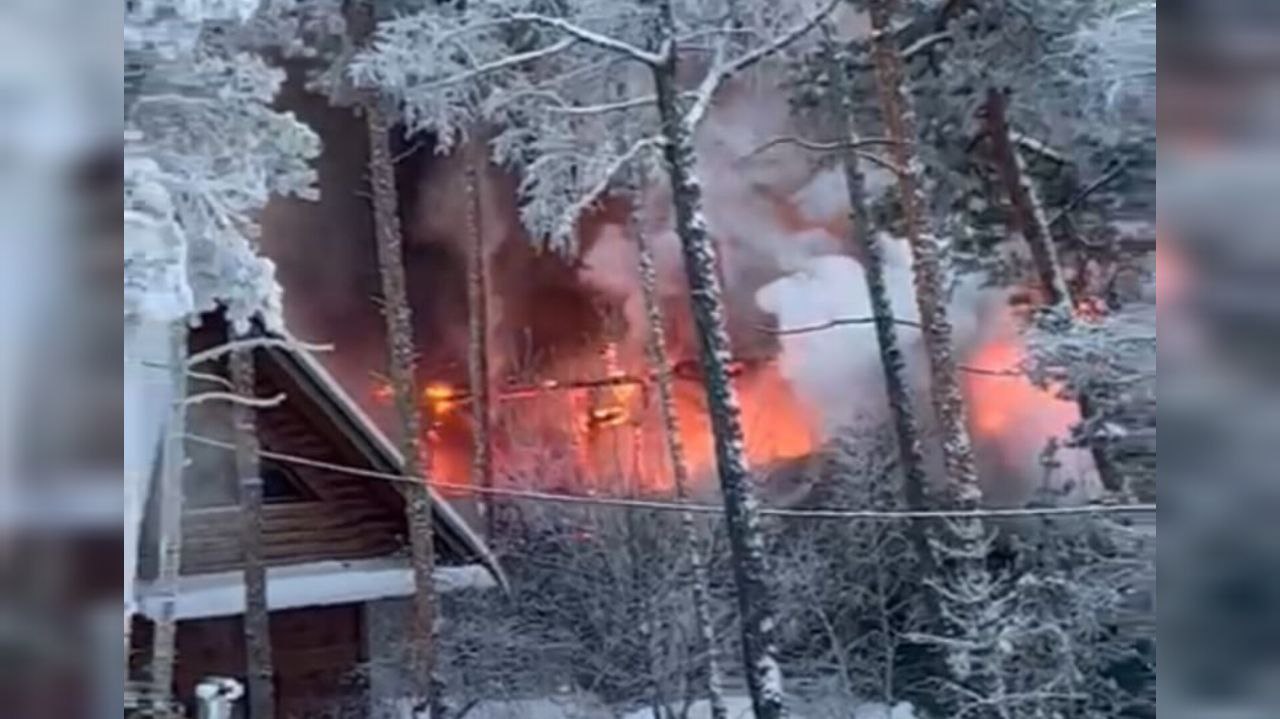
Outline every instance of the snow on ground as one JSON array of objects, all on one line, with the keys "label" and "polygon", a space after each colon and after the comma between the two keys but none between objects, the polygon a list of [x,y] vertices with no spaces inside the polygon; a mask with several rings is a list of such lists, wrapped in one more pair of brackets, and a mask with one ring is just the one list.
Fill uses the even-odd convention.
[{"label": "snow on ground", "polygon": [[[854,706],[850,715],[847,702],[826,700],[795,707],[790,714],[791,719],[916,719],[913,708],[909,703],[901,702],[891,708],[881,703],[862,703]],[[726,703],[730,719],[753,719],[749,696],[726,696]],[[709,703],[704,700],[693,705],[688,714],[688,719],[710,719],[711,715]],[[653,719],[652,710],[644,709],[625,714],[623,719]]]},{"label": "snow on ground", "polygon": [[615,715],[590,697],[555,697],[504,701],[483,701],[466,714],[467,719],[612,719]]}]

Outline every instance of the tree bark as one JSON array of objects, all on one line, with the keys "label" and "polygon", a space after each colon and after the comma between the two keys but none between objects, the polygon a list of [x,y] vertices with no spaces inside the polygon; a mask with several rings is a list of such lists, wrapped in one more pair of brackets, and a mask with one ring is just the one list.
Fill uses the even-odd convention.
[{"label": "tree bark", "polygon": [[[871,223],[865,196],[865,182],[855,147],[847,146],[839,152],[845,178],[850,210],[850,244],[861,256],[873,318],[889,406],[893,420],[903,479],[902,492],[907,508],[917,510],[927,508],[927,482],[919,428],[909,384],[905,359],[899,344],[885,271],[884,251]],[[834,105],[846,138],[851,144],[859,138],[854,112],[852,88],[838,63],[832,60],[830,74],[838,101]],[[936,565],[927,535],[927,527],[921,520],[909,523],[908,535],[925,576],[933,576]],[[931,615],[937,617],[936,603],[931,603]]]},{"label": "tree bark", "polygon": [[981,497],[952,346],[952,329],[946,305],[947,295],[939,240],[928,228],[916,170],[914,121],[904,92],[902,63],[891,33],[892,0],[870,0],[869,7],[873,29],[873,55],[878,93],[888,136],[892,141],[890,153],[896,168],[897,185],[902,209],[902,225],[913,255],[914,284],[924,341],[930,367],[932,397],[943,438],[943,451],[949,480],[953,486],[954,500],[962,508],[976,508]]},{"label": "tree bark", "polygon": [[397,188],[389,142],[390,124],[379,97],[369,96],[362,103],[368,131],[369,165],[378,262],[381,281],[388,348],[389,375],[398,419],[404,476],[417,481],[404,486],[414,586],[410,661],[411,687],[416,714],[428,708],[432,719],[442,719],[445,713],[442,694],[435,676],[435,649],[437,641],[435,588],[433,582],[435,561],[431,494],[429,490],[429,448],[422,440],[422,423],[415,377],[415,352],[411,311],[407,298]]},{"label": "tree bark", "polygon": [[1070,297],[1041,201],[1012,138],[1007,118],[1007,97],[1000,91],[992,87],[987,93],[984,109],[984,122],[998,173],[1011,202],[1013,225],[1023,237],[1030,251],[1046,306],[1060,309],[1065,315],[1070,313]]},{"label": "tree bark", "polygon": [[[473,428],[472,485],[491,490],[493,486],[493,469],[491,435],[492,419],[488,338],[489,325],[488,310],[488,278],[487,255],[482,214],[483,203],[479,165],[484,161],[482,152],[473,149],[466,158],[466,179],[469,202],[468,219],[469,251],[468,256],[469,376]],[[487,538],[492,539],[494,534],[495,498],[491,493],[483,493],[483,510]]]},{"label": "tree bark", "polygon": [[166,429],[162,473],[156,488],[158,492],[158,566],[156,584],[162,598],[159,616],[154,625],[151,662],[152,706],[157,717],[181,716],[174,703],[173,687],[176,629],[176,605],[181,559],[181,529],[183,505],[183,473],[186,460],[185,451],[187,375],[186,365],[188,331],[184,318],[173,322],[171,329],[171,379],[173,403]]},{"label": "tree bark", "polygon": [[[241,540],[244,558],[245,608],[244,621],[249,719],[271,719],[274,714],[273,662],[269,626],[269,609],[267,601],[267,585],[263,548],[263,481],[261,477],[255,411],[252,407],[237,402],[232,408],[236,468],[240,486],[241,518]],[[237,396],[250,397],[255,395],[254,349],[248,348],[232,351],[230,362],[233,387]]]},{"label": "tree bark", "polygon": [[[904,84],[903,63],[892,32],[893,0],[868,0],[872,29],[872,50],[877,89],[897,177],[904,230],[912,251],[915,291],[931,378],[931,397],[941,433],[951,506],[961,509],[978,509],[982,499],[952,347],[952,329],[947,313],[947,295],[938,239],[927,225],[917,172],[916,130]],[[946,534],[936,546],[944,566],[937,585],[940,607],[948,625],[940,642],[946,650],[953,684],[952,711],[969,710],[974,717],[1008,717],[998,644],[1001,618],[996,610],[999,590],[986,565],[990,539],[984,522],[977,518],[955,518],[945,521]]]},{"label": "tree bark", "polygon": [[[685,121],[678,97],[676,52],[672,41],[665,62],[652,68],[664,142],[664,157],[672,191],[677,236],[680,242],[699,344],[699,355],[712,429],[718,475],[723,498],[742,628],[745,671],[756,719],[775,719],[784,715],[781,669],[777,661],[776,623],[764,552],[763,534],[746,458],[739,402],[730,378],[731,347],[726,325],[716,250],[702,213],[701,189],[695,176],[692,130]],[[676,32],[670,1],[666,0],[660,4],[661,36],[674,40]]]},{"label": "tree bark", "polygon": [[[1013,139],[1007,116],[1008,97],[997,89],[992,88],[987,91],[983,117],[995,165],[1012,207],[1012,225],[1023,237],[1031,254],[1045,306],[1052,312],[1047,322],[1072,322],[1075,318],[1074,304],[1052,237],[1050,226],[1039,194]],[[1126,489],[1124,479],[1112,462],[1105,448],[1091,438],[1086,439],[1103,487],[1110,492],[1123,493]],[[1093,415],[1094,401],[1086,388],[1076,397],[1082,420],[1087,423]]]},{"label": "tree bark", "polygon": [[[675,403],[673,374],[666,347],[664,318],[657,289],[657,270],[652,250],[641,226],[633,217],[632,226],[639,258],[639,274],[647,321],[646,348],[654,374],[660,414],[677,500],[683,502],[689,498],[689,476]],[[706,566],[699,550],[696,524],[692,512],[681,512],[681,523],[691,575],[691,591],[696,631],[706,657],[705,666],[707,677],[706,687],[712,719],[727,719],[728,714],[723,692],[723,679],[710,608],[710,592]]]}]

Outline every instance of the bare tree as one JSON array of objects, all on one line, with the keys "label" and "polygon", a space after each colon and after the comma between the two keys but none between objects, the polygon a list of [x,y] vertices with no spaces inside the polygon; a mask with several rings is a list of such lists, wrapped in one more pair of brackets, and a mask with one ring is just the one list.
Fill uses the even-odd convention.
[{"label": "bare tree", "polygon": [[[924,569],[915,554],[907,525],[896,522],[816,522],[783,520],[778,527],[776,542],[783,560],[780,564],[784,647],[811,676],[837,676],[839,695],[847,703],[871,698],[890,706],[922,689],[920,663],[907,659],[912,634],[926,629],[930,621],[917,588]],[[894,483],[896,440],[887,431],[844,428],[829,443],[823,460],[816,469],[828,483],[823,499],[836,504],[886,510],[902,507],[903,499]]]},{"label": "bare tree", "polygon": [[[239,483],[241,511],[241,542],[243,550],[245,600],[244,626],[249,714],[250,719],[271,719],[274,715],[273,665],[271,644],[266,571],[263,552],[263,481],[260,468],[255,408],[237,401],[231,409],[235,442],[236,468]],[[233,350],[230,358],[231,382],[236,395],[247,398],[255,396],[254,348]]]}]

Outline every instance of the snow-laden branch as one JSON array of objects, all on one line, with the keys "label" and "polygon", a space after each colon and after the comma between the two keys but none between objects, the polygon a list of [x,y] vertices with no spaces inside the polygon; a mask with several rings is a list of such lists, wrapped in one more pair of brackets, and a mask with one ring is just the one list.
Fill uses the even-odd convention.
[{"label": "snow-laden branch", "polygon": [[534,23],[553,28],[584,42],[605,49],[620,53],[642,63],[652,66],[660,64],[663,60],[663,55],[648,51],[624,41],[587,29],[563,19],[536,13],[523,13],[514,13],[508,17],[513,21]]},{"label": "snow-laden branch", "polygon": [[545,47],[511,55],[477,66],[469,70],[428,83],[424,86],[423,90],[433,90],[474,80],[497,71],[519,66],[549,57],[564,51],[572,47],[579,41],[575,37],[569,37]]},{"label": "snow-laden branch", "polygon": [[615,102],[584,106],[568,104],[561,104],[553,107],[552,111],[563,114],[581,116],[601,114],[647,106],[656,104],[657,100],[656,95],[651,94]]},{"label": "snow-laden branch", "polygon": [[950,31],[941,31],[926,35],[900,50],[903,60],[908,61],[914,57],[928,50],[939,43],[951,40],[952,36]]},{"label": "snow-laden branch", "polygon": [[769,43],[758,48],[730,62],[724,69],[727,74],[731,75],[746,69],[757,62],[785,48],[811,31],[839,5],[840,0],[832,0],[827,5]]},{"label": "snow-laden branch", "polygon": [[333,350],[333,346],[325,344],[312,344],[290,339],[283,339],[268,337],[255,337],[227,342],[207,350],[191,354],[188,358],[186,363],[189,368],[220,357],[240,349],[271,348],[279,348],[291,351],[324,352]]},{"label": "snow-laden branch", "polygon": [[805,35],[812,30],[838,6],[840,0],[833,0],[788,31],[780,35],[770,42],[729,61],[716,61],[697,90],[695,99],[685,116],[685,123],[691,132],[696,130],[708,111],[712,98],[723,83],[734,75],[750,67],[760,61],[780,51]]},{"label": "snow-laden branch", "polygon": [[636,142],[607,166],[598,181],[592,186],[576,201],[567,208],[561,222],[563,235],[570,233],[581,215],[593,206],[607,191],[609,187],[626,166],[646,151],[659,146],[662,138],[646,137]]},{"label": "snow-laden branch", "polygon": [[229,380],[217,374],[188,370],[187,375],[189,378],[209,382],[230,389],[234,389],[234,384]]},{"label": "snow-laden branch", "polygon": [[1018,132],[1014,131],[1010,133],[1014,140],[1021,148],[1058,164],[1068,164],[1069,161],[1065,154],[1051,147],[1047,143]]},{"label": "snow-laden branch", "polygon": [[903,170],[892,162],[874,154],[862,151],[860,148],[878,146],[891,146],[897,144],[894,140],[887,138],[871,138],[837,141],[823,143],[790,136],[779,136],[768,141],[743,157],[742,160],[748,160],[779,145],[789,144],[814,152],[831,152],[839,150],[850,150],[857,157],[898,175],[903,174]]},{"label": "snow-laden branch", "polygon": [[586,105],[581,105],[566,101],[559,92],[534,87],[513,92],[508,96],[501,99],[506,104],[522,98],[534,98],[544,100],[548,103],[546,109],[550,112],[566,116],[583,117],[606,114],[654,105],[658,102],[656,95],[650,94],[616,101]]},{"label": "snow-laden branch", "polygon": [[1078,192],[1048,221],[1047,225],[1051,227],[1062,221],[1086,199],[1092,194],[1123,174],[1128,168],[1127,163],[1122,161],[1117,163],[1108,171],[1087,185]]},{"label": "snow-laden branch", "polygon": [[233,404],[256,408],[269,408],[278,406],[285,401],[286,396],[283,392],[267,398],[249,397],[230,392],[212,391],[191,395],[182,400],[181,405],[190,406],[212,401],[225,401]]}]

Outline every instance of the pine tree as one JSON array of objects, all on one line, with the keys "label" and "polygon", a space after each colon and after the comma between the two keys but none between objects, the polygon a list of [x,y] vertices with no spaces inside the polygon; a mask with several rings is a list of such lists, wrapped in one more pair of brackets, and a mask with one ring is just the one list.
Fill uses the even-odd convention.
[{"label": "pine tree", "polygon": [[[690,298],[699,341],[702,375],[713,432],[717,468],[726,511],[726,523],[734,560],[734,571],[743,637],[744,662],[754,710],[758,719],[773,719],[784,714],[780,669],[775,638],[776,625],[768,583],[762,531],[746,458],[740,408],[729,372],[732,350],[728,334],[716,250],[701,212],[701,189],[694,173],[692,133],[678,102],[677,57],[672,50],[663,63],[652,68],[664,144],[663,151],[672,190],[677,235],[680,241]],[[662,2],[661,20],[665,37],[675,37],[676,30],[670,2]]]},{"label": "pine tree", "polygon": [[[932,143],[952,148],[935,152],[936,175],[948,185],[940,195],[956,198],[971,231],[991,235],[993,246],[1002,246],[1008,233],[1020,237],[1031,259],[1027,274],[1042,301],[1035,318],[1039,327],[1066,331],[1080,319],[1078,306],[1103,307],[1101,299],[1081,296],[1081,283],[1069,283],[1057,245],[1058,237],[1070,238],[1079,249],[1087,244],[1067,213],[1100,187],[1094,183],[1081,190],[1075,180],[1082,172],[1105,165],[1099,176],[1102,183],[1130,176],[1127,165],[1142,162],[1154,140],[1152,63],[1154,59],[1154,4],[1144,1],[1058,3],[1046,0],[1018,3],[1000,1],[956,7],[942,21],[947,42],[938,45],[945,61],[922,70]],[[1124,493],[1124,476],[1109,450],[1103,428],[1113,411],[1106,386],[1083,386],[1074,393],[1083,419],[1076,431],[1079,442],[1089,448],[1105,489]],[[944,136],[963,138],[958,145],[983,146],[995,171],[995,184],[1009,200],[1009,210],[998,224],[983,215],[992,203],[976,196],[971,148],[960,152]],[[1055,187],[1032,174],[1028,157],[1047,157],[1067,176],[1064,210],[1050,220],[1045,206]],[[1021,261],[999,269],[1007,275],[997,281],[1023,282]],[[969,143],[968,137],[985,140],[981,145]],[[955,191],[968,184],[969,195]]]},{"label": "pine tree", "polygon": [[[868,0],[873,33],[872,54],[880,104],[894,163],[904,231],[912,251],[915,291],[930,371],[932,400],[941,435],[951,506],[961,509],[978,509],[982,500],[953,353],[940,240],[929,231],[924,202],[920,192],[914,123],[904,87],[903,63],[893,33],[893,0]],[[953,518],[945,521],[946,536],[935,544],[944,572],[932,583],[940,595],[942,617],[948,626],[937,639],[947,651],[951,676],[949,704],[953,711],[968,710],[981,717],[1007,717],[1004,680],[1000,664],[1000,622],[1003,602],[998,584],[986,566],[991,537],[980,518]]]},{"label": "pine tree", "polygon": [[426,709],[432,717],[444,717],[442,696],[434,681],[437,629],[434,575],[435,561],[428,447],[421,440],[422,426],[415,375],[415,354],[411,311],[407,299],[396,186],[389,145],[390,125],[377,97],[365,102],[363,108],[368,129],[370,174],[373,193],[375,232],[388,348],[389,375],[397,413],[404,475],[417,481],[406,489],[406,510],[414,584],[410,671],[415,713],[422,714]]},{"label": "pine tree", "polygon": [[180,320],[172,323],[170,356],[174,364],[170,379],[175,399],[166,427],[161,478],[156,490],[158,497],[158,568],[155,583],[162,597],[160,615],[155,619],[150,670],[153,709],[159,717],[177,716],[172,693],[175,657],[177,584],[180,571],[182,544],[181,516],[183,509],[183,471],[186,460],[184,449],[186,426],[185,398],[187,383],[187,326]]},{"label": "pine tree", "polygon": [[[493,489],[493,469],[491,427],[492,423],[488,336],[489,328],[488,305],[488,261],[483,220],[482,178],[478,164],[485,160],[477,150],[468,153],[465,170],[469,203],[468,214],[468,252],[467,256],[469,337],[468,362],[473,434],[471,480],[473,485],[485,489]],[[484,513],[487,537],[492,540],[494,536],[495,496],[487,493],[484,500]]]},{"label": "pine tree", "polygon": [[[263,481],[260,468],[255,410],[246,403],[235,403],[232,414],[241,509],[241,543],[243,550],[245,597],[244,629],[249,719],[271,719],[274,715],[274,674],[270,635],[269,607],[267,600],[267,581],[263,550]],[[233,390],[238,397],[253,397],[255,390],[254,351],[251,347],[232,351],[230,362]]]},{"label": "pine tree", "polygon": [[[678,32],[673,3],[562,3],[552,8],[477,1],[459,9],[430,10],[383,24],[377,46],[352,64],[356,82],[377,86],[399,97],[411,128],[434,131],[445,149],[481,117],[503,127],[493,143],[497,157],[521,170],[522,220],[534,235],[564,249],[574,247],[577,219],[607,192],[617,175],[661,146],[689,283],[725,506],[743,629],[744,664],[757,717],[771,719],[783,713],[781,679],[773,638],[776,623],[771,609],[757,509],[746,464],[737,399],[727,373],[730,353],[714,247],[701,212],[701,192],[694,176],[692,136],[724,82],[808,33],[834,7],[833,3],[793,24],[791,12],[742,13],[687,12],[680,21],[700,27],[717,49],[695,92],[686,95],[677,86],[677,61],[687,26]],[[746,19],[758,24],[754,32],[743,32]],[[455,52],[456,43],[466,43],[466,53]]]},{"label": "pine tree", "polygon": [[[1064,274],[1040,194],[1016,145],[1016,141],[1006,113],[1007,95],[994,88],[989,88],[983,110],[987,138],[998,173],[1012,207],[1011,224],[1028,246],[1043,302],[1040,319],[1044,327],[1060,327],[1075,320],[1075,305]],[[1093,436],[1096,432],[1086,431],[1085,443],[1089,446],[1103,487],[1112,493],[1121,494],[1125,491],[1124,481],[1105,449]],[[1096,423],[1091,396],[1095,390],[1085,387],[1076,397],[1082,421],[1087,428]]]},{"label": "pine tree", "polygon": [[[661,422],[677,500],[684,501],[689,498],[690,477],[679,426],[679,419],[675,403],[673,374],[667,350],[664,319],[657,284],[657,271],[652,249],[641,223],[635,220],[633,211],[632,233],[637,246],[639,275],[647,321],[646,348],[654,375]],[[711,617],[709,580],[705,561],[698,547],[698,533],[692,512],[682,512],[680,519],[691,576],[691,596],[698,639],[706,656],[705,666],[708,696],[712,719],[727,719],[728,714],[724,698],[718,646]]]},{"label": "pine tree", "polygon": [[[850,210],[850,242],[860,258],[868,290],[889,406],[893,420],[903,484],[902,489],[906,508],[923,509],[927,504],[927,484],[919,427],[910,390],[905,359],[899,343],[885,272],[885,259],[880,237],[871,223],[866,200],[865,179],[861,169],[858,148],[860,134],[855,115],[853,89],[844,70],[850,59],[847,53],[837,51],[828,32],[825,62],[833,96],[828,103],[842,133],[839,160],[844,175]],[[927,526],[920,522],[913,522],[908,532],[925,576],[933,576],[935,564],[927,535]]]},{"label": "pine tree", "polygon": [[[256,254],[257,214],[274,194],[315,199],[315,173],[309,163],[320,151],[318,136],[293,116],[271,108],[285,75],[252,52],[246,33],[247,14],[228,7],[162,1],[131,4],[125,15],[126,92],[125,233],[125,311],[127,328],[162,322],[171,328],[169,391],[174,407],[165,422],[164,468],[155,490],[159,508],[159,564],[157,582],[163,597],[152,646],[151,674],[156,712],[166,716],[171,710],[174,651],[176,584],[180,569],[188,326],[204,312],[221,311],[235,331],[245,331],[255,317],[271,329],[280,327],[280,292],[270,262]],[[146,487],[130,490],[130,496],[146,497]],[[126,535],[136,536],[137,527],[126,526]]]},{"label": "pine tree", "polygon": [[[396,409],[404,475],[417,481],[404,490],[414,588],[412,603],[413,626],[410,641],[409,688],[415,714],[440,718],[445,716],[443,693],[436,680],[437,612],[434,582],[435,556],[432,499],[429,472],[429,447],[422,441],[422,421],[418,400],[412,315],[407,296],[398,193],[390,145],[391,126],[386,100],[375,91],[365,91],[361,104],[367,128],[370,179],[377,252],[386,334],[390,383]],[[374,29],[374,3],[367,1],[357,3],[350,25],[354,44],[363,45]]]}]

